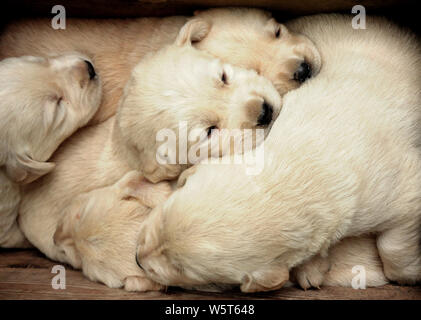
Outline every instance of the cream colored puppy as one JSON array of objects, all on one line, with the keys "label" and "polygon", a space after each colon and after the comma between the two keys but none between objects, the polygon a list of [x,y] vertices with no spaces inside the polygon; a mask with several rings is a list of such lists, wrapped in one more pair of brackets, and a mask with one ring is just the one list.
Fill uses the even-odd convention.
[{"label": "cream colored puppy", "polygon": [[159,290],[162,286],[150,281],[138,267],[133,256],[139,229],[149,211],[159,203],[164,201],[172,190],[168,182],[163,182],[156,184],[152,184],[146,181],[139,172],[131,171],[112,186],[97,189],[77,196],[66,209],[54,235],[54,241],[59,250],[62,250],[74,267],[81,268],[84,274],[93,281],[100,281],[113,288],[123,287],[129,291],[136,291]]},{"label": "cream colored puppy", "polygon": [[20,196],[19,185],[27,184],[50,172],[55,166],[53,162],[47,162],[52,154],[64,140],[89,121],[99,107],[101,98],[101,87],[99,79],[90,61],[84,56],[77,54],[69,54],[61,56],[45,58],[30,56],[4,59],[0,64],[0,133],[1,137],[0,146],[0,247],[13,247],[25,245],[25,239],[18,227],[16,221]]},{"label": "cream colored puppy", "polygon": [[400,283],[413,284],[421,279],[421,155],[418,147],[421,94],[421,53],[419,44],[414,37],[383,20],[367,19],[367,30],[355,30],[351,29],[350,16],[322,15],[297,21],[315,36],[325,64],[317,78],[285,96],[283,109],[265,142],[265,167],[259,176],[246,175],[241,165],[199,165],[195,173],[188,178],[184,187],[174,192],[166,202],[152,211],[141,230],[137,258],[140,265],[151,279],[165,285],[201,286],[211,283],[238,284],[244,292],[267,291],[282,287],[289,278],[289,270],[304,263],[320,267],[323,275],[329,248],[345,237],[375,233],[377,246],[386,278]]},{"label": "cream colored puppy", "polygon": [[[281,108],[281,98],[270,81],[260,76],[254,70],[247,70],[223,63],[206,53],[193,48],[190,44],[190,40],[200,40],[207,35],[208,30],[206,22],[192,20],[182,28],[175,44],[150,55],[134,68],[132,77],[128,84],[122,106],[116,117],[121,129],[118,133],[127,142],[120,146],[120,152],[124,154],[130,166],[139,169],[151,182],[175,179],[182,171],[205,157],[216,157],[231,152],[231,144],[226,143],[232,137],[242,143],[245,129],[261,129],[263,134],[256,138],[254,145],[259,144],[269,131]],[[189,152],[192,148],[200,148],[204,151],[193,158]],[[168,136],[160,138],[160,134],[165,134],[169,131],[174,134],[172,141]],[[183,137],[180,127],[184,121],[187,135]],[[235,128],[241,132],[234,132]]]},{"label": "cream colored puppy", "polygon": [[[191,41],[204,36],[202,23],[188,23],[181,31],[175,43],[142,60],[134,70],[116,116],[97,126],[87,128],[77,133],[67,141],[54,156],[53,161],[57,164],[55,170],[49,175],[26,187],[20,210],[19,223],[28,240],[52,259],[70,263],[74,262],[52,241],[58,222],[75,197],[82,193],[112,185],[129,171],[138,170],[150,178],[147,171],[143,172],[149,156],[154,162],[156,156],[152,151],[149,155],[145,146],[156,149],[156,132],[161,128],[173,128],[180,121],[188,121],[190,129],[194,128],[205,133],[206,138],[210,126],[218,125],[220,129],[229,128],[262,128],[259,119],[265,104],[272,107],[272,116],[263,127],[263,131],[268,131],[281,107],[281,98],[269,80],[265,79],[254,72],[226,65],[208,54],[192,47]],[[156,181],[171,177],[172,172],[158,171],[161,175]],[[120,215],[116,214],[112,217],[118,220]]]},{"label": "cream colored puppy", "polygon": [[202,11],[192,18],[182,17],[127,19],[67,19],[66,30],[53,30],[50,19],[27,20],[12,23],[6,27],[0,38],[0,58],[27,54],[44,55],[53,52],[59,53],[74,50],[82,52],[93,58],[103,80],[104,97],[102,105],[92,121],[96,123],[101,122],[114,115],[126,84],[135,65],[150,52],[154,52],[174,42],[182,26],[190,19],[205,22],[210,31],[205,43],[196,38],[194,45],[206,51],[228,63],[248,69],[254,69],[274,83],[280,94],[297,87],[309,77],[316,74],[320,68],[320,56],[313,43],[303,36],[288,31],[286,27],[278,23],[266,12],[256,9],[225,8]]}]

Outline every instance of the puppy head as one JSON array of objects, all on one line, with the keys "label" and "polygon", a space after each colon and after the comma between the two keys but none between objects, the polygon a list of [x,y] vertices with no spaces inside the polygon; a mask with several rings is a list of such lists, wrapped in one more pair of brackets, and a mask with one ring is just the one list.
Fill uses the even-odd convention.
[{"label": "puppy head", "polygon": [[112,287],[118,287],[123,284],[119,283],[127,276],[143,276],[143,272],[137,268],[134,257],[137,235],[143,221],[151,208],[164,201],[171,191],[169,184],[164,182],[154,185],[148,182],[136,171],[128,173],[112,186],[94,190],[80,195],[71,202],[56,230],[54,237],[55,244],[60,248],[64,259],[70,262],[76,268],[83,268],[84,273],[93,280],[101,281]]},{"label": "puppy head", "polygon": [[69,54],[60,56],[47,58],[26,56],[18,58],[9,58],[0,62],[0,71],[1,75],[0,86],[0,129],[2,137],[1,148],[3,153],[1,157],[1,165],[5,165],[8,176],[15,182],[27,183],[50,171],[55,165],[46,162],[62,141],[86,123],[94,114],[99,106],[101,95],[101,86],[92,64],[87,58],[77,54]]},{"label": "puppy head", "polygon": [[210,26],[210,30],[207,36],[200,41],[195,42],[195,47],[205,50],[224,61],[248,69],[253,69],[273,82],[276,88],[281,95],[299,86],[309,78],[314,76],[319,72],[321,65],[321,57],[314,44],[305,36],[290,32],[285,26],[279,23],[268,13],[258,9],[236,8],[220,8],[196,12],[194,20],[206,21]]},{"label": "puppy head", "polygon": [[[188,22],[181,30],[175,43],[142,60],[134,69],[131,78],[128,83],[117,115],[118,129],[128,152],[127,158],[135,168],[140,169],[148,179],[154,182],[175,178],[188,166],[210,157],[218,157],[231,151],[231,143],[223,143],[223,141],[243,140],[245,129],[261,129],[262,140],[268,133],[281,108],[281,98],[269,80],[258,75],[255,71],[247,70],[225,64],[207,53],[194,49],[191,42],[204,38],[208,30],[208,24],[200,20]],[[253,139],[253,147],[261,141]]]},{"label": "puppy head", "polygon": [[[275,290],[283,286],[289,277],[289,262],[285,258],[283,249],[266,230],[267,226],[262,225],[263,217],[251,218],[249,223],[244,224],[244,219],[248,220],[240,212],[247,210],[239,205],[239,211],[234,213],[237,203],[230,203],[224,190],[217,191],[220,201],[212,196],[212,191],[208,189],[204,192],[200,190],[194,191],[191,187],[191,182],[195,178],[195,173],[183,188],[178,190],[162,205],[155,208],[149,215],[140,229],[137,250],[137,263],[150,279],[167,286],[177,286],[206,290],[210,287],[219,287],[229,285],[240,285],[242,292],[251,292]],[[207,170],[212,169],[207,166]]]}]

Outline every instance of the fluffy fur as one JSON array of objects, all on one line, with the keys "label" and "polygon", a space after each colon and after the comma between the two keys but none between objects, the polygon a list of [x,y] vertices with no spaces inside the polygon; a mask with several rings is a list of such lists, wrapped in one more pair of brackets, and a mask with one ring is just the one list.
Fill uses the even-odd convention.
[{"label": "fluffy fur", "polygon": [[0,85],[0,186],[0,247],[13,247],[26,245],[25,239],[18,227],[16,221],[20,197],[19,185],[27,184],[50,172],[54,167],[54,163],[46,161],[64,140],[89,121],[98,109],[101,98],[101,86],[98,76],[91,78],[88,69],[87,58],[78,54],[69,54],[62,56],[45,58],[29,56],[17,58],[9,58],[0,62],[0,72],[1,76]]},{"label": "fluffy fur", "polygon": [[[120,148],[131,167],[138,168],[151,182],[177,178],[183,170],[194,163],[187,161],[183,165],[178,148],[184,141],[179,131],[179,126],[182,121],[186,122],[190,141],[185,145],[188,152],[197,142],[209,149],[219,141],[218,137],[213,138],[214,132],[208,133],[211,128],[221,129],[263,129],[266,136],[281,109],[281,98],[271,82],[251,70],[247,70],[223,63],[206,53],[192,48],[190,41],[196,39],[200,40],[206,36],[206,24],[200,21],[192,20],[182,28],[175,44],[150,55],[134,68],[132,77],[128,84],[122,103],[124,107],[119,109],[116,118],[122,129],[117,132],[127,142]],[[177,141],[161,152],[159,147],[163,145],[163,141],[157,141],[158,133],[163,128],[176,133]],[[261,126],[258,120],[266,105],[273,111],[270,123]],[[157,157],[167,157],[170,153],[176,156],[175,163],[163,164],[158,162]],[[216,156],[229,152],[221,142],[218,149],[208,156]],[[221,140],[227,140],[220,133]],[[236,134],[241,138],[242,132]]]},{"label": "fluffy fur", "polygon": [[[116,19],[101,20],[97,19],[67,19],[66,30],[53,30],[50,20],[26,20],[8,25],[1,36],[0,47],[0,58],[29,54],[34,55],[46,55],[54,52],[58,53],[74,50],[80,51],[91,57],[95,63],[103,80],[103,102],[98,112],[94,117],[92,123],[98,123],[107,119],[115,113],[125,85],[129,79],[132,68],[146,55],[174,42],[181,27],[188,21],[188,17],[170,17],[166,18],[148,18],[120,20]],[[202,23],[205,32],[211,31],[205,42],[195,40],[194,45],[231,64],[248,69],[254,69],[272,81],[281,94],[293,88],[298,87],[300,83],[294,80],[294,74],[301,63],[305,60],[311,67],[314,76],[320,68],[320,56],[313,43],[304,36],[288,32],[286,27],[278,23],[266,12],[255,9],[226,8],[202,11],[190,19]]]},{"label": "fluffy fur", "polygon": [[139,229],[145,217],[153,207],[165,200],[172,190],[168,182],[163,182],[156,184],[152,184],[146,181],[139,172],[131,171],[112,186],[97,189],[77,196],[66,209],[54,235],[54,242],[58,249],[63,251],[73,266],[80,268],[87,277],[93,281],[100,281],[113,288],[123,287],[129,291],[136,291],[159,290],[161,286],[147,279],[143,271],[139,269],[133,256]]},{"label": "fluffy fur", "polygon": [[[49,175],[26,187],[20,210],[19,223],[24,233],[34,245],[52,259],[69,263],[76,267],[82,267],[86,274],[111,286],[125,285],[123,275],[130,276],[132,270],[135,254],[135,240],[146,209],[139,207],[139,214],[131,215],[126,209],[136,205],[123,199],[105,196],[94,190],[112,185],[128,172],[134,170],[142,171],[149,158],[141,153],[143,145],[155,145],[155,132],[160,128],[172,128],[174,119],[178,121],[187,120],[194,127],[201,126],[204,130],[217,118],[221,127],[230,126],[256,127],[256,116],[251,117],[246,111],[253,106],[261,109],[263,100],[270,102],[276,113],[280,110],[281,98],[271,83],[256,73],[224,64],[210,55],[191,46],[191,40],[203,35],[200,23],[188,23],[180,32],[175,43],[142,60],[134,70],[116,116],[96,126],[83,129],[70,138],[52,158],[57,164],[55,170]],[[110,254],[133,237],[133,245],[123,252],[128,257],[120,262],[121,273],[116,273],[116,260],[104,258],[105,254]],[[230,68],[230,86],[224,85],[220,78],[222,68]],[[100,240],[92,245],[99,249],[97,253],[82,246],[84,239],[88,242],[97,236]],[[80,199],[73,203],[79,194],[93,191],[81,199],[92,197],[85,206]],[[82,220],[75,227],[73,214],[84,211]],[[104,223],[95,227],[95,217],[104,213]],[[152,192],[160,192],[160,184],[149,186]],[[74,249],[68,250],[68,241],[75,241]],[[113,228],[108,240],[103,236]],[[178,78],[168,77],[168,70]],[[166,97],[162,92],[173,92]],[[56,231],[59,221],[63,225]],[[52,241],[54,233],[57,244]],[[81,205],[81,211],[76,210]]]},{"label": "fluffy fur", "polygon": [[[322,15],[297,20],[293,25],[298,29],[306,32],[315,42],[322,54],[323,66],[318,76],[285,96],[283,109],[265,142],[265,168],[259,176],[247,176],[242,165],[200,165],[182,188],[173,193],[167,201],[153,210],[141,230],[138,245],[138,260],[150,278],[165,285],[205,285],[211,283],[239,284],[244,292],[275,290],[283,286],[289,278],[289,270],[305,263],[310,263],[323,274],[328,270],[320,259],[328,259],[328,251],[336,243],[346,237],[374,233],[385,276],[390,280],[411,284],[421,280],[420,228],[421,222],[421,160],[419,147],[419,122],[421,98],[421,55],[419,43],[412,35],[383,20],[367,19],[367,30],[352,30],[350,17],[333,15]],[[323,280],[322,275],[317,282],[310,285],[317,286]]]}]

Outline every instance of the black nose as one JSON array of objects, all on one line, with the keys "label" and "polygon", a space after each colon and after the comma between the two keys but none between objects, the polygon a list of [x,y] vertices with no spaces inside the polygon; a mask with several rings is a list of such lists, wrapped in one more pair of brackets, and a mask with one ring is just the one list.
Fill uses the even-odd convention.
[{"label": "black nose", "polygon": [[86,60],[85,61],[86,65],[87,63],[87,69],[89,74],[90,80],[94,79],[96,75],[95,70],[91,62]]},{"label": "black nose", "polygon": [[308,63],[304,62],[302,62],[294,74],[294,80],[299,81],[297,82],[301,83],[305,82],[308,78],[310,78],[312,74],[311,66]]},{"label": "black nose", "polygon": [[136,257],[135,256],[136,262],[140,269],[144,270],[144,269],[140,263],[138,259],[138,255],[137,254],[135,255]]},{"label": "black nose", "polygon": [[262,110],[258,118],[257,122],[258,126],[265,126],[270,124],[272,120],[273,116],[273,107],[265,101],[264,102],[262,106]]}]

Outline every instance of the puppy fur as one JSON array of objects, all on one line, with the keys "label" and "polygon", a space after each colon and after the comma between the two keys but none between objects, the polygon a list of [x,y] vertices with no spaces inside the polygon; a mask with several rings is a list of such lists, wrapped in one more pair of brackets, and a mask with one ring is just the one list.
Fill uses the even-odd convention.
[{"label": "puppy fur", "polygon": [[62,250],[74,266],[82,269],[84,275],[93,281],[99,281],[113,288],[123,287],[129,291],[137,291],[158,290],[163,287],[147,279],[144,273],[137,265],[134,257],[138,232],[145,217],[153,207],[165,200],[172,190],[168,182],[162,182],[155,184],[146,181],[144,177],[137,171],[131,171],[112,186],[96,189],[76,197],[66,209],[54,235],[54,241],[59,250]]},{"label": "puppy fur", "polygon": [[85,125],[95,113],[100,105],[101,95],[101,85],[97,76],[91,79],[88,71],[87,58],[79,54],[69,54],[61,56],[45,58],[30,56],[26,56],[18,58],[7,58],[0,62],[0,139],[0,247],[18,247],[27,245],[25,238],[19,229],[16,220],[20,198],[19,185],[27,184],[50,172],[55,167],[54,163],[47,161],[62,142],[79,128]]},{"label": "puppy fur", "polygon": [[[55,153],[53,160],[56,164],[55,170],[50,174],[25,187],[20,210],[19,223],[24,233],[35,246],[52,259],[69,263],[76,267],[82,267],[85,273],[112,286],[122,285],[122,276],[114,273],[114,265],[110,266],[109,275],[99,276],[100,267],[92,267],[95,271],[90,272],[89,261],[95,260],[97,256],[76,258],[78,251],[80,255],[89,255],[89,250],[82,249],[77,245],[77,250],[62,250],[67,241],[60,241],[62,231],[56,231],[59,222],[66,214],[68,208],[75,213],[73,200],[80,194],[109,186],[115,183],[129,171],[137,170],[143,173],[144,156],[139,151],[142,144],[155,143],[155,131],[161,128],[172,127],[173,117],[177,121],[188,120],[196,127],[200,125],[207,129],[209,119],[214,113],[220,120],[221,126],[255,126],[255,117],[248,119],[245,110],[257,101],[260,109],[263,100],[270,102],[279,111],[281,99],[278,93],[271,83],[253,71],[249,71],[224,64],[207,53],[192,47],[191,40],[204,36],[200,23],[189,23],[180,32],[175,43],[142,60],[134,70],[133,75],[128,84],[117,115],[98,125],[86,128],[76,133]],[[137,220],[142,221],[143,217],[137,216],[129,217],[125,209],[115,210],[118,206],[99,201],[98,206],[108,206],[113,213],[106,217],[115,220],[116,232],[127,233],[128,239],[139,232]],[[93,223],[90,218],[84,218],[83,221],[91,221],[86,227],[75,227],[80,237],[89,233],[88,238],[97,233],[107,232],[100,228],[90,229]],[[221,70],[226,67],[230,69],[231,86],[223,86],[220,78]],[[119,242],[110,240],[105,243],[110,253],[120,246]],[[83,210],[88,217],[92,207],[93,215],[97,214],[93,200]],[[133,231],[129,232],[125,220],[130,218]],[[177,75],[177,78],[168,78],[168,70]],[[127,257],[127,263],[133,264],[134,252],[131,258]],[[167,99],[163,92],[174,92]],[[72,226],[71,222],[62,222],[62,224]],[[53,241],[53,236],[56,232],[56,245]],[[107,220],[107,226],[112,225],[111,220]],[[102,271],[108,267],[105,261]],[[154,185],[159,193],[159,185]],[[100,194],[94,199],[102,198]],[[102,248],[101,243],[95,244]],[[86,266],[82,261],[88,261]]]},{"label": "puppy fur", "polygon": [[254,9],[225,8],[206,10],[198,13],[193,18],[181,17],[129,19],[122,20],[114,19],[67,19],[66,30],[53,30],[50,20],[26,20],[8,25],[1,36],[0,47],[0,58],[29,54],[36,55],[46,55],[52,52],[59,53],[74,50],[84,53],[93,59],[103,80],[103,102],[98,112],[94,117],[92,123],[99,123],[114,115],[123,92],[123,88],[130,77],[131,71],[136,64],[149,53],[154,52],[174,42],[181,28],[189,19],[201,22],[210,33],[205,42],[194,39],[194,45],[221,59],[225,62],[248,69],[254,69],[273,82],[281,95],[291,89],[298,87],[300,83],[294,80],[294,73],[304,60],[311,66],[313,76],[320,70],[320,56],[315,46],[305,37],[289,32],[286,27],[278,23],[266,12]]},{"label": "puppy fur", "polygon": [[[239,284],[244,292],[276,290],[287,282],[290,269],[309,262],[319,266],[322,274],[328,270],[320,259],[328,259],[329,248],[346,237],[374,233],[385,276],[390,280],[412,285],[421,279],[420,231],[421,219],[421,162],[419,146],[419,125],[421,94],[421,53],[419,44],[414,36],[381,19],[367,19],[367,30],[352,30],[350,16],[320,15],[297,20],[294,25],[301,30],[305,30],[317,45],[322,55],[323,67],[317,77],[285,95],[283,109],[265,142],[265,167],[260,175],[248,176],[241,165],[199,165],[183,187],[174,192],[166,202],[152,211],[141,230],[138,245],[138,261],[151,279],[165,285],[205,285],[211,283]],[[310,285],[318,287],[322,278]]]}]

